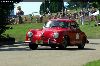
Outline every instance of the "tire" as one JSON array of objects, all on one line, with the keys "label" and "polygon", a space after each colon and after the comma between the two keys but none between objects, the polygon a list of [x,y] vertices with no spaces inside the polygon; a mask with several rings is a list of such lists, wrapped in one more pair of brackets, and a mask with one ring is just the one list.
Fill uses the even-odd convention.
[{"label": "tire", "polygon": [[85,44],[85,40],[84,40],[78,45],[78,49],[84,49]]},{"label": "tire", "polygon": [[65,37],[64,36],[63,43],[59,45],[59,49],[65,49],[67,47],[68,43],[68,39],[69,38]]},{"label": "tire", "polygon": [[31,43],[29,43],[29,48],[33,50],[37,49],[38,45]]},{"label": "tire", "polygon": [[57,47],[54,45],[49,46],[54,49]]}]

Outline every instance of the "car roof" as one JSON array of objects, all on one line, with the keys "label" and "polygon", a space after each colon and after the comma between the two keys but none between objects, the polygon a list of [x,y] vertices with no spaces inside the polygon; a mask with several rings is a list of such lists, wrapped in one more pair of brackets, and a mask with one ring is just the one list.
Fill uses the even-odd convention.
[{"label": "car roof", "polygon": [[55,21],[64,22],[77,22],[75,20],[69,19],[51,19],[51,21]]}]

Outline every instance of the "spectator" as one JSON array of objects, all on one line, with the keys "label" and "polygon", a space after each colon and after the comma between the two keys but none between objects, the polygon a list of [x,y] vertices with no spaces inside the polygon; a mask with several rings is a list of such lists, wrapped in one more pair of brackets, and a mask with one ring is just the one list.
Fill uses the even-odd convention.
[{"label": "spectator", "polygon": [[92,11],[91,12],[92,14],[96,12],[96,8],[92,7]]},{"label": "spectator", "polygon": [[89,22],[88,20],[89,24],[90,26],[91,18],[91,14],[92,14],[90,10],[88,10],[88,16]]},{"label": "spectator", "polygon": [[57,19],[57,15],[55,15],[54,14],[53,19]]},{"label": "spectator", "polygon": [[43,20],[43,15],[40,15],[40,21],[42,24]]},{"label": "spectator", "polygon": [[27,21],[27,19],[28,18],[24,17],[24,21]]},{"label": "spectator", "polygon": [[31,22],[33,22],[33,18],[32,14],[29,14],[29,19],[30,17]]},{"label": "spectator", "polygon": [[79,14],[75,11],[74,15],[73,13],[75,19],[77,19],[78,15]]},{"label": "spectator", "polygon": [[20,23],[22,23],[23,22],[22,17],[23,14],[24,16],[24,12],[21,10],[21,6],[18,6],[17,8],[17,12],[16,13],[18,21],[17,24]]},{"label": "spectator", "polygon": [[72,15],[71,12],[68,16],[70,20],[72,16]]},{"label": "spectator", "polygon": [[74,14],[72,14],[71,17],[72,20],[75,20]]},{"label": "spectator", "polygon": [[82,9],[80,12],[80,21],[83,26],[84,24],[84,11]]},{"label": "spectator", "polygon": [[36,23],[38,23],[38,17],[36,17]]}]

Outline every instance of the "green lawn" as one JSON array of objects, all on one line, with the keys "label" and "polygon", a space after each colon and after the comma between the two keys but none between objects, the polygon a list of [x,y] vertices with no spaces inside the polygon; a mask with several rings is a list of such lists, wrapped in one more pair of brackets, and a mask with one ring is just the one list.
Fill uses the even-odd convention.
[{"label": "green lawn", "polygon": [[86,64],[82,66],[100,66],[100,60],[98,60],[96,61],[89,62]]},{"label": "green lawn", "polygon": [[24,41],[25,40],[25,36],[27,31],[32,28],[36,29],[37,28],[41,28],[43,24],[44,23],[28,23],[24,24],[20,24],[12,25],[9,25],[14,28],[9,30],[8,30],[4,33],[7,34],[11,35],[10,36],[15,38],[17,42],[18,41]]},{"label": "green lawn", "polygon": [[87,36],[87,37],[93,39],[91,38],[98,39],[99,38],[100,40],[100,26],[94,26],[95,23],[94,22],[89,25],[87,22],[85,25],[80,25],[81,30],[85,32]]},{"label": "green lawn", "polygon": [[[18,41],[24,41],[25,39],[25,35],[27,31],[31,28],[35,28],[34,29],[38,28],[42,28],[43,24],[44,23],[24,23],[26,24],[22,24],[10,25],[10,26],[14,28],[9,30],[8,29],[5,33],[10,35],[10,36],[15,38],[17,42]],[[88,25],[87,23],[84,25],[80,25],[81,30],[85,32],[89,39],[90,38],[100,38],[100,26],[96,27],[95,27],[93,22],[91,25]]]}]

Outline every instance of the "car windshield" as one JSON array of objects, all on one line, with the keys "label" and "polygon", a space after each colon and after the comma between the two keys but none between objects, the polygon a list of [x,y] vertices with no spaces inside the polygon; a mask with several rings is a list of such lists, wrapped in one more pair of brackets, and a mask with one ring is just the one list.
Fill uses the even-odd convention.
[{"label": "car windshield", "polygon": [[47,28],[58,27],[67,28],[68,27],[68,23],[66,22],[53,21],[50,21],[46,23],[45,27]]}]

